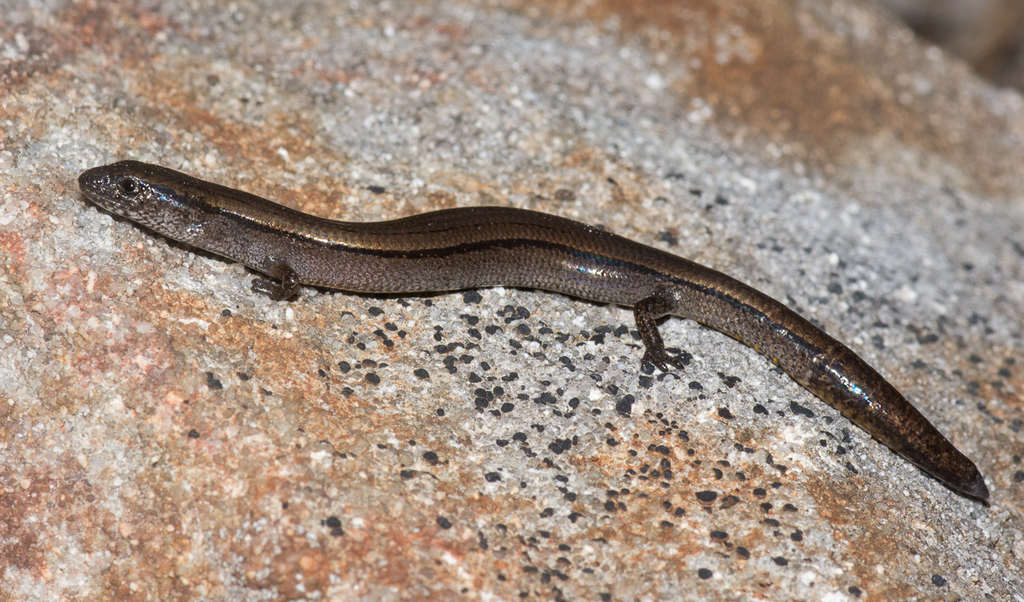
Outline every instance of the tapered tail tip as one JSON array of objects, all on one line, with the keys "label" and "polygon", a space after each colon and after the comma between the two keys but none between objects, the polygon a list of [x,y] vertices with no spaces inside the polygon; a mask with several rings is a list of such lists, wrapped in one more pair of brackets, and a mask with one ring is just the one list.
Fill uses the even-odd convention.
[{"label": "tapered tail tip", "polygon": [[957,489],[970,496],[982,500],[987,500],[990,495],[989,491],[980,472],[976,472],[976,474],[970,479],[960,483]]}]

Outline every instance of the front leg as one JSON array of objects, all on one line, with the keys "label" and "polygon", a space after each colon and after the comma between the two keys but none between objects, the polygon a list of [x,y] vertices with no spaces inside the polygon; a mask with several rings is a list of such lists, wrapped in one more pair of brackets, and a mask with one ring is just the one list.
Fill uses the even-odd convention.
[{"label": "front leg", "polygon": [[253,292],[266,295],[276,301],[284,300],[290,298],[296,294],[301,284],[297,275],[284,260],[271,259],[265,273],[279,281],[275,282],[260,278],[254,280],[251,288]]},{"label": "front leg", "polygon": [[634,316],[638,331],[645,347],[645,353],[642,360],[642,369],[648,373],[653,372],[653,366],[657,366],[662,372],[669,372],[669,366],[682,370],[685,365],[682,357],[670,355],[666,350],[656,322],[658,318],[668,314],[677,308],[678,297],[667,289],[658,289],[655,293],[637,302],[634,306]]}]

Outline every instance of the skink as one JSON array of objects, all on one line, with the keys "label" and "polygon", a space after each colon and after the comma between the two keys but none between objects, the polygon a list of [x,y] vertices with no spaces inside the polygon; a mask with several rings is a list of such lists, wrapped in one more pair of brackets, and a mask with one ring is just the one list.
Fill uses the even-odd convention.
[{"label": "skink", "polygon": [[594,301],[631,307],[645,348],[643,367],[682,368],[682,362],[666,351],[655,320],[667,315],[693,319],[732,337],[765,355],[805,388],[834,407],[881,442],[957,492],[982,500],[990,496],[980,471],[883,377],[848,348],[779,302],[729,276],[687,260],[582,223],[544,213],[504,207],[475,207],[436,211],[390,221],[367,223],[340,222],[314,217],[245,192],[206,182],[167,168],[133,161],[124,161],[84,171],[79,178],[81,192],[96,205],[172,239],[239,262],[273,279],[255,279],[251,288],[276,300],[291,298],[302,284],[367,293],[406,293],[451,291],[499,285],[543,289]]}]

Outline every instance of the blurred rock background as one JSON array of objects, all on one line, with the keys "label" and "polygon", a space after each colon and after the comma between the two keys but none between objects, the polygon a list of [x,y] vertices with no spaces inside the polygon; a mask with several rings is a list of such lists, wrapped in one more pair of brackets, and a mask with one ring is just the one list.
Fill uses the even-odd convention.
[{"label": "blurred rock background", "polygon": [[1024,89],[1024,3],[1020,0],[875,0],[880,4],[894,12],[921,36],[952,54],[965,60],[981,75],[1002,86]]}]

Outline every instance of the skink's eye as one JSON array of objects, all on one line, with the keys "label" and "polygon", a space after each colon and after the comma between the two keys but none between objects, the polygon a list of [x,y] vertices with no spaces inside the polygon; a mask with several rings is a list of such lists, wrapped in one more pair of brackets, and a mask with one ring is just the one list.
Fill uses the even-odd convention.
[{"label": "skink's eye", "polygon": [[136,196],[139,191],[137,183],[133,178],[126,177],[122,179],[117,183],[121,191],[125,196],[132,197]]}]

